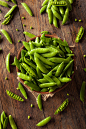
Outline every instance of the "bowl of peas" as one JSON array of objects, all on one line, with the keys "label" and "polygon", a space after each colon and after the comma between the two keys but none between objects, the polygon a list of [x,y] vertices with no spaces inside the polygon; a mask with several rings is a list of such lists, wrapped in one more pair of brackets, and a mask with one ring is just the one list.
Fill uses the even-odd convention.
[{"label": "bowl of peas", "polygon": [[74,54],[66,41],[61,39],[54,35],[44,34],[41,35],[33,38],[31,38],[28,42],[22,41],[23,45],[20,50],[18,54],[17,59],[19,60],[19,64],[20,66],[18,69],[16,66],[17,74],[17,75],[19,79],[26,88],[32,91],[43,94],[48,94],[57,92],[61,90],[67,86],[72,80],[75,72],[75,58]]}]

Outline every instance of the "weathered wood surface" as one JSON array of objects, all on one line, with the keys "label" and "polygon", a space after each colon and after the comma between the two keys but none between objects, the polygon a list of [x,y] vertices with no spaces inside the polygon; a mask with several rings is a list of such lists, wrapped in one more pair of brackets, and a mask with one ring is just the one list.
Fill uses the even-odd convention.
[{"label": "weathered wood surface", "polygon": [[[2,52],[0,52],[0,114],[3,110],[5,111],[7,115],[11,114],[15,120],[15,121],[17,125],[18,129],[37,129],[36,124],[37,123],[46,117],[50,115],[52,118],[51,122],[42,128],[47,129],[86,129],[86,94],[85,97],[85,101],[83,104],[80,100],[80,90],[82,82],[84,79],[86,82],[86,74],[83,70],[82,68],[86,67],[86,58],[83,57],[83,54],[86,54],[86,40],[84,37],[86,37],[86,1],[84,0],[74,0],[72,13],[71,11],[70,14],[70,22],[62,27],[61,22],[59,22],[59,29],[55,28],[54,26],[49,24],[47,14],[40,15],[40,10],[43,0],[17,0],[18,8],[15,10],[13,18],[9,25],[3,26],[1,23],[4,19],[4,17],[5,13],[10,9],[3,7],[0,6],[0,10],[3,12],[0,14],[0,29],[4,29],[8,31],[13,41],[12,45],[6,40],[4,36],[0,33],[2,37],[2,41],[0,43],[0,48],[2,48]],[[7,72],[5,62],[6,56],[10,51],[11,55],[11,62],[12,64],[14,56],[17,56],[18,52],[22,45],[22,43],[18,43],[18,40],[24,41],[23,40],[27,41],[29,39],[28,37],[23,35],[23,31],[27,31],[32,33],[36,35],[40,35],[40,32],[44,30],[48,30],[51,34],[55,34],[54,33],[63,39],[65,38],[68,41],[69,45],[75,45],[74,52],[76,57],[76,61],[77,69],[73,80],[69,85],[68,87],[58,93],[57,93],[51,98],[50,98],[45,102],[43,102],[43,111],[40,111],[37,106],[34,96],[29,92],[28,92],[26,88],[26,91],[28,95],[28,99],[23,102],[19,102],[8,97],[6,93],[6,89],[10,90],[15,93],[21,96],[22,97],[21,93],[18,91],[16,89],[18,85],[17,76],[15,67],[11,66],[11,73]],[[68,97],[67,94],[68,92],[70,95],[69,97],[70,101],[69,106],[61,113],[55,116],[54,115],[55,110],[56,110],[61,103]],[[83,26],[85,30],[85,33],[83,38],[80,42],[80,43],[75,44],[75,38],[80,26]],[[27,3],[33,12],[34,16],[34,17],[29,16],[28,14],[24,9],[21,4],[21,2],[23,2]],[[82,22],[75,22],[74,19],[76,18],[78,19],[82,19]],[[31,117],[30,121],[27,118],[29,114]],[[30,107],[31,103],[35,106],[32,108]],[[8,125],[7,129],[11,129],[10,125]],[[35,29],[30,30],[30,26],[31,26]],[[15,5],[10,2],[7,2],[11,5]],[[20,31],[16,32],[16,27]],[[8,77],[8,80],[5,80],[5,77]],[[26,17],[24,18],[26,19],[22,19],[22,16]],[[27,25],[25,26],[27,27],[23,27],[23,24]]]}]

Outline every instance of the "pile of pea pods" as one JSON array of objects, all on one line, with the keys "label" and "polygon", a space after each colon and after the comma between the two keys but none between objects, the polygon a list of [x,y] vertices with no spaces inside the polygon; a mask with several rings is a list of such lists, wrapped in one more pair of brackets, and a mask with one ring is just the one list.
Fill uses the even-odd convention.
[{"label": "pile of pea pods", "polygon": [[49,23],[54,25],[54,26],[58,28],[58,24],[57,19],[61,20],[62,21],[62,25],[63,25],[68,21],[69,11],[73,10],[72,9],[72,5],[71,5],[73,2],[73,0],[45,0],[42,5],[42,7],[40,11],[40,14],[42,14],[45,10],[48,14]]},{"label": "pile of pea pods", "polygon": [[34,41],[25,42],[25,41],[22,42],[24,46],[24,49],[21,50],[21,58],[18,60],[15,56],[14,60],[14,64],[12,65],[16,65],[20,71],[18,72],[17,73],[18,77],[22,79],[23,79],[24,83],[25,84],[30,87],[32,91],[35,90],[35,91],[46,92],[52,92],[56,90],[56,89],[61,87],[66,83],[70,81],[71,81],[71,75],[74,73],[73,68],[73,63],[74,61],[72,57],[74,56],[74,55],[70,49],[67,42],[65,40],[63,41],[59,38],[54,38],[46,37],[44,33],[40,36],[42,37],[36,37]]}]

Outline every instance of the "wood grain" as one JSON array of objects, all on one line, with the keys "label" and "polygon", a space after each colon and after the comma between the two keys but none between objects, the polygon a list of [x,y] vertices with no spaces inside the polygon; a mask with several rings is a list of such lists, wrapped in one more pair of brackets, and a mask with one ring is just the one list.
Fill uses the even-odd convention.
[{"label": "wood grain", "polygon": [[[19,129],[37,129],[36,124],[43,119],[48,116],[51,116],[52,118],[51,122],[43,127],[39,127],[40,129],[44,128],[45,129],[86,129],[86,93],[85,96],[85,101],[83,104],[80,100],[80,95],[79,97],[82,81],[86,80],[86,74],[83,70],[82,68],[86,67],[86,58],[83,57],[84,54],[86,54],[86,5],[86,1],[82,0],[75,0],[73,4],[73,9],[70,13],[70,20],[66,25],[62,26],[60,21],[59,23],[59,27],[58,29],[56,28],[52,25],[50,25],[48,20],[47,13],[40,15],[40,10],[43,0],[16,0],[18,5],[18,8],[14,11],[14,15],[13,18],[9,24],[5,26],[1,24],[4,19],[4,16],[9,9],[5,7],[0,6],[0,11],[1,9],[2,13],[0,13],[0,29],[5,29],[10,35],[12,39],[13,43],[12,45],[7,41],[3,34],[0,33],[2,37],[2,39],[0,42],[0,47],[2,50],[0,53],[0,114],[3,110],[5,111],[7,115],[12,115],[15,121],[18,128]],[[70,46],[75,46],[74,48],[74,52],[76,57],[76,61],[77,69],[75,73],[75,75],[72,81],[69,85],[68,87],[57,93],[51,98],[50,98],[45,102],[43,102],[43,111],[39,110],[35,99],[33,95],[25,89],[28,95],[28,99],[23,102],[19,102],[8,97],[6,93],[6,89],[7,89],[23,97],[20,92],[16,90],[18,83],[17,79],[16,68],[10,65],[11,69],[11,73],[7,72],[5,62],[6,56],[9,52],[11,53],[11,57],[10,64],[14,61],[14,56],[17,56],[18,52],[22,45],[22,43],[18,43],[18,40],[24,41],[28,41],[29,37],[25,36],[22,31],[27,31],[32,33],[36,35],[40,35],[40,32],[46,30],[50,32],[51,34],[55,34],[61,38],[66,40]],[[69,98],[70,102],[68,107],[61,113],[55,116],[54,114],[55,110],[60,106],[60,104],[68,97],[67,94],[68,93],[70,94]],[[85,30],[85,33],[82,40],[81,39],[80,43],[75,43],[75,39],[77,34],[80,27],[81,26],[83,26]],[[23,2],[27,3],[33,12],[34,16],[32,17],[25,11],[21,4],[21,2]],[[74,22],[75,18],[80,19],[82,19],[82,22]],[[11,2],[7,2],[12,6],[15,5]],[[28,119],[28,115],[30,115],[32,119],[28,120]],[[32,108],[30,107],[31,103],[35,106]],[[10,125],[8,125],[7,129],[11,129]],[[35,29],[30,30],[30,26],[31,26]],[[5,80],[5,77],[8,77],[8,80]],[[25,19],[21,19],[24,15]],[[25,26],[27,27],[23,27],[23,24],[27,25]],[[20,30],[17,33],[16,29]]]}]

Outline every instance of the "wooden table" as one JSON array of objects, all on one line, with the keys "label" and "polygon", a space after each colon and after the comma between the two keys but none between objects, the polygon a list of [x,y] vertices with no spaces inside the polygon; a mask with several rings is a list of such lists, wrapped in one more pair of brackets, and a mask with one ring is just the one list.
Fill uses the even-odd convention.
[{"label": "wooden table", "polygon": [[[3,110],[5,111],[7,115],[12,115],[15,121],[18,128],[19,129],[37,129],[36,124],[37,123],[43,119],[48,116],[51,116],[52,118],[51,122],[42,128],[47,129],[86,129],[86,95],[85,97],[85,101],[83,104],[80,100],[80,90],[82,82],[82,81],[86,80],[86,74],[83,70],[84,67],[86,67],[86,58],[83,57],[84,54],[86,54],[86,31],[84,35],[82,41],[81,39],[80,43],[75,43],[75,39],[77,34],[80,27],[81,26],[83,26],[85,30],[86,30],[86,1],[84,0],[75,0],[73,4],[73,8],[71,12],[70,13],[70,20],[66,25],[62,26],[60,21],[59,23],[59,27],[58,29],[54,27],[55,26],[49,24],[47,14],[40,15],[40,10],[43,0],[17,0],[18,8],[15,10],[13,18],[10,23],[10,24],[5,26],[1,24],[4,19],[4,16],[9,9],[4,7],[0,7],[0,11],[1,9],[2,13],[0,13],[0,29],[4,29],[8,31],[12,39],[13,43],[12,45],[6,40],[4,36],[0,33],[2,37],[2,41],[0,43],[0,47],[2,50],[2,52],[0,52],[0,114]],[[6,89],[7,89],[21,96],[22,97],[21,93],[20,92],[16,90],[18,83],[16,69],[15,67],[11,66],[11,73],[8,73],[5,62],[6,56],[10,51],[11,55],[11,60],[10,65],[13,61],[15,56],[17,56],[18,52],[22,45],[22,43],[18,43],[18,40],[24,41],[28,41],[30,39],[26,36],[24,36],[23,31],[27,31],[32,33],[36,35],[40,35],[40,32],[46,30],[50,32],[51,34],[55,34],[63,39],[67,41],[70,46],[75,46],[74,51],[76,59],[76,70],[75,75],[71,83],[64,89],[58,93],[55,94],[52,98],[48,98],[46,102],[43,102],[43,111],[39,110],[35,99],[33,95],[26,89],[26,91],[28,95],[28,99],[23,102],[19,102],[8,97],[6,93]],[[67,94],[68,92],[70,95],[69,97],[70,101],[69,105],[63,112],[58,114],[59,115],[54,116],[54,112],[63,101],[68,97]],[[29,16],[28,14],[24,9],[21,4],[21,2],[23,2],[27,3],[33,12],[34,13],[34,17]],[[75,18],[80,19],[83,21],[81,22],[75,22]],[[32,119],[28,120],[28,119],[28,115],[30,115]],[[35,106],[32,108],[30,107],[31,103]],[[31,25],[35,29],[29,29]],[[11,129],[10,125],[8,125],[7,129]],[[13,6],[12,2],[8,2],[9,4]],[[8,80],[5,80],[5,77],[8,77]],[[27,25],[25,26],[27,27],[23,27],[23,24]],[[16,29],[20,30],[17,33]],[[22,17],[26,17],[23,20]]]}]

